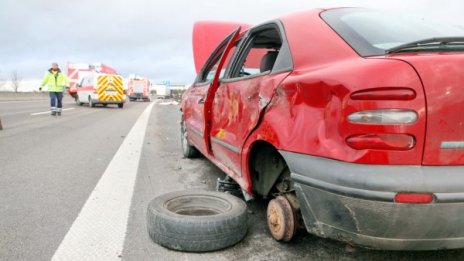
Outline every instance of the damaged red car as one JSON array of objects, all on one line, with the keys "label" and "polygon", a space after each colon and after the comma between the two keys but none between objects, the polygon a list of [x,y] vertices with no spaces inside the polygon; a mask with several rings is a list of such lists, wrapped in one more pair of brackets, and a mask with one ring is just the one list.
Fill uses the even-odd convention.
[{"label": "damaged red car", "polygon": [[183,153],[187,158],[201,153],[219,167],[241,188],[246,199],[257,197],[269,198],[267,221],[272,236],[277,240],[290,241],[299,225],[316,235],[372,248],[398,250],[452,249],[464,247],[464,115],[464,29],[409,16],[357,7],[300,12],[255,26],[234,23],[200,22],[195,24],[193,38],[195,64],[198,75],[194,83],[183,95],[181,128]]}]

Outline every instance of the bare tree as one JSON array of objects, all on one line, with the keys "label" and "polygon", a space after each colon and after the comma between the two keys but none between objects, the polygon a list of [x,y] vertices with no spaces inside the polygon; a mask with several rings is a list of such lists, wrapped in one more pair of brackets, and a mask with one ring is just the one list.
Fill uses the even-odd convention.
[{"label": "bare tree", "polygon": [[11,73],[10,78],[11,82],[14,92],[18,92],[18,91],[20,85],[21,80],[22,82],[22,77],[20,76],[16,70]]},{"label": "bare tree", "polygon": [[[0,91],[1,91],[3,87],[6,83],[6,82],[0,75]],[[0,74],[1,76],[1,72],[0,70]]]}]

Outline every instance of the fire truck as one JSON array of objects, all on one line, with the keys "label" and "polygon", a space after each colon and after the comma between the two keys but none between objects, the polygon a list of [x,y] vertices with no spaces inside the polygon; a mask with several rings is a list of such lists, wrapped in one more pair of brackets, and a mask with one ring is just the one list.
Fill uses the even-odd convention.
[{"label": "fire truck", "polygon": [[70,87],[67,92],[74,98],[78,105],[77,95],[77,91],[78,91],[77,87],[78,83],[80,83],[84,77],[88,76],[91,72],[116,75],[117,73],[115,69],[107,65],[100,63],[95,63],[91,64],[87,63],[68,63],[67,68],[67,75],[69,79],[70,83]]},{"label": "fire truck", "polygon": [[128,87],[128,92],[127,94],[130,101],[142,100],[145,101],[150,101],[150,82],[148,79],[131,75],[129,78],[127,85]]}]

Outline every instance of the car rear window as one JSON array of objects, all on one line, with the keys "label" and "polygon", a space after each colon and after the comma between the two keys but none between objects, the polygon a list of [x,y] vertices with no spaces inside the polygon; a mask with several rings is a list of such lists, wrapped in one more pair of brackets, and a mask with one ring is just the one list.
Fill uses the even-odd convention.
[{"label": "car rear window", "polygon": [[362,56],[371,56],[384,55],[386,50],[407,43],[431,38],[444,37],[464,37],[464,28],[408,14],[374,10],[354,8],[347,8],[345,9],[335,9],[322,12],[321,15],[322,19],[335,31],[354,49]]}]

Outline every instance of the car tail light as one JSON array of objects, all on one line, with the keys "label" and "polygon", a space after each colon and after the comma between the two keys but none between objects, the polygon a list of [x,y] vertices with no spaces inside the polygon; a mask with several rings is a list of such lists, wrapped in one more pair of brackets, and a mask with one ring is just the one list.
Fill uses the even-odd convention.
[{"label": "car tail light", "polygon": [[418,116],[416,112],[412,110],[394,109],[382,109],[380,110],[371,110],[361,111],[353,113],[348,116],[348,120],[353,123],[362,124],[379,124],[383,125],[406,124],[411,124],[417,121]]},{"label": "car tail light", "polygon": [[397,193],[395,196],[395,202],[400,203],[419,204],[424,204],[431,203],[433,200],[433,194],[427,193]]},{"label": "car tail light", "polygon": [[351,136],[346,139],[346,143],[351,147],[358,150],[366,149],[381,150],[408,150],[413,148],[415,144],[415,139],[412,135],[406,134],[392,134],[374,133],[372,134],[365,134],[355,135]]},{"label": "car tail light", "polygon": [[413,89],[401,87],[386,87],[382,88],[378,88],[357,91],[350,95],[351,99],[356,100],[411,100],[416,97],[416,93]]}]

